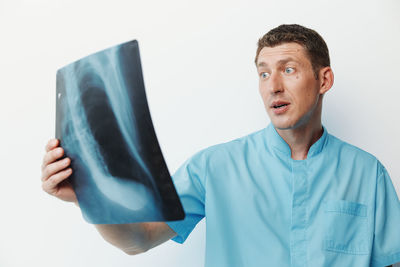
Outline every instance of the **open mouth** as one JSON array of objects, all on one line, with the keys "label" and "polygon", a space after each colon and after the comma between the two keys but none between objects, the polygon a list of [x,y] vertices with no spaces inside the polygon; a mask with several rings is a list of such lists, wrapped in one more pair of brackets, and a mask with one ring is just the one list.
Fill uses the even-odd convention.
[{"label": "open mouth", "polygon": [[290,104],[282,104],[278,105],[275,105],[272,107],[276,109],[279,108],[289,105]]},{"label": "open mouth", "polygon": [[277,100],[279,101],[274,101],[271,106],[271,108],[276,115],[280,115],[283,114],[288,111],[290,103],[283,101]]}]

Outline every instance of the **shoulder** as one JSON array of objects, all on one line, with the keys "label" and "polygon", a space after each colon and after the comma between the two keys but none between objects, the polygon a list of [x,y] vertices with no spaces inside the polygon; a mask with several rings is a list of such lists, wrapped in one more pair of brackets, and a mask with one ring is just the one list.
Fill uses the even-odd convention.
[{"label": "shoulder", "polygon": [[193,165],[206,166],[211,162],[218,164],[225,164],[229,162],[235,162],[241,159],[250,153],[256,150],[260,150],[263,145],[264,147],[265,137],[264,132],[265,128],[262,129],[232,140],[221,143],[216,144],[205,148],[195,153],[190,157],[186,160],[185,164]]},{"label": "shoulder", "polygon": [[383,167],[379,160],[372,154],[368,152],[363,149],[342,140],[334,136],[329,134],[329,138],[328,145],[330,152],[334,152],[330,155],[337,155],[340,159],[351,162],[356,165],[360,164],[365,166],[374,167],[378,168],[380,173]]},{"label": "shoulder", "polygon": [[247,150],[259,147],[259,146],[264,144],[265,140],[264,132],[265,128],[261,129],[241,137],[225,142],[213,145],[201,150],[192,156],[195,158],[219,158],[223,156],[236,155],[240,152],[242,153]]}]

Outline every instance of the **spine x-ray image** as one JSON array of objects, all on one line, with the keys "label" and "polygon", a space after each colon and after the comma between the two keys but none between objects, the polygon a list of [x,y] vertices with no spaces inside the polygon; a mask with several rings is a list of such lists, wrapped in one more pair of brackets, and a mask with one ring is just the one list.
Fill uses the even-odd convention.
[{"label": "spine x-ray image", "polygon": [[184,213],[159,146],[151,119],[146,97],[139,52],[138,43],[134,40],[99,52],[81,59],[58,70],[57,75],[56,104],[56,138],[60,139],[66,155],[71,158],[73,171],[70,180],[75,191],[85,220],[94,224],[117,224],[150,221],[160,221],[179,220],[184,218]]}]

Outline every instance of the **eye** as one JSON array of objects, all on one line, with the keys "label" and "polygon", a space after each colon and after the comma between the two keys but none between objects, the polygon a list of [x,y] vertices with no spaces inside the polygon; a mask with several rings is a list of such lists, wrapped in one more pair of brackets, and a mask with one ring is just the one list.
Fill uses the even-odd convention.
[{"label": "eye", "polygon": [[294,72],[294,68],[290,67],[286,67],[288,68],[285,68],[285,72],[286,74],[290,74]]},{"label": "eye", "polygon": [[269,77],[270,75],[270,74],[266,72],[262,72],[260,75],[260,77],[264,79]]}]

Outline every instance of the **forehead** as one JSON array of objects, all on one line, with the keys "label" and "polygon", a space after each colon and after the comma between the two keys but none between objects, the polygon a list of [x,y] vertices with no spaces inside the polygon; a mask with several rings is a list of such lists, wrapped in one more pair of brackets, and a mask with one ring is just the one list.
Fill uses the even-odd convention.
[{"label": "forehead", "polygon": [[269,65],[274,64],[280,60],[285,59],[290,59],[299,63],[304,64],[304,61],[308,61],[308,57],[306,56],[306,52],[303,46],[297,43],[286,43],[272,47],[265,47],[260,51],[257,62],[257,66]]}]

